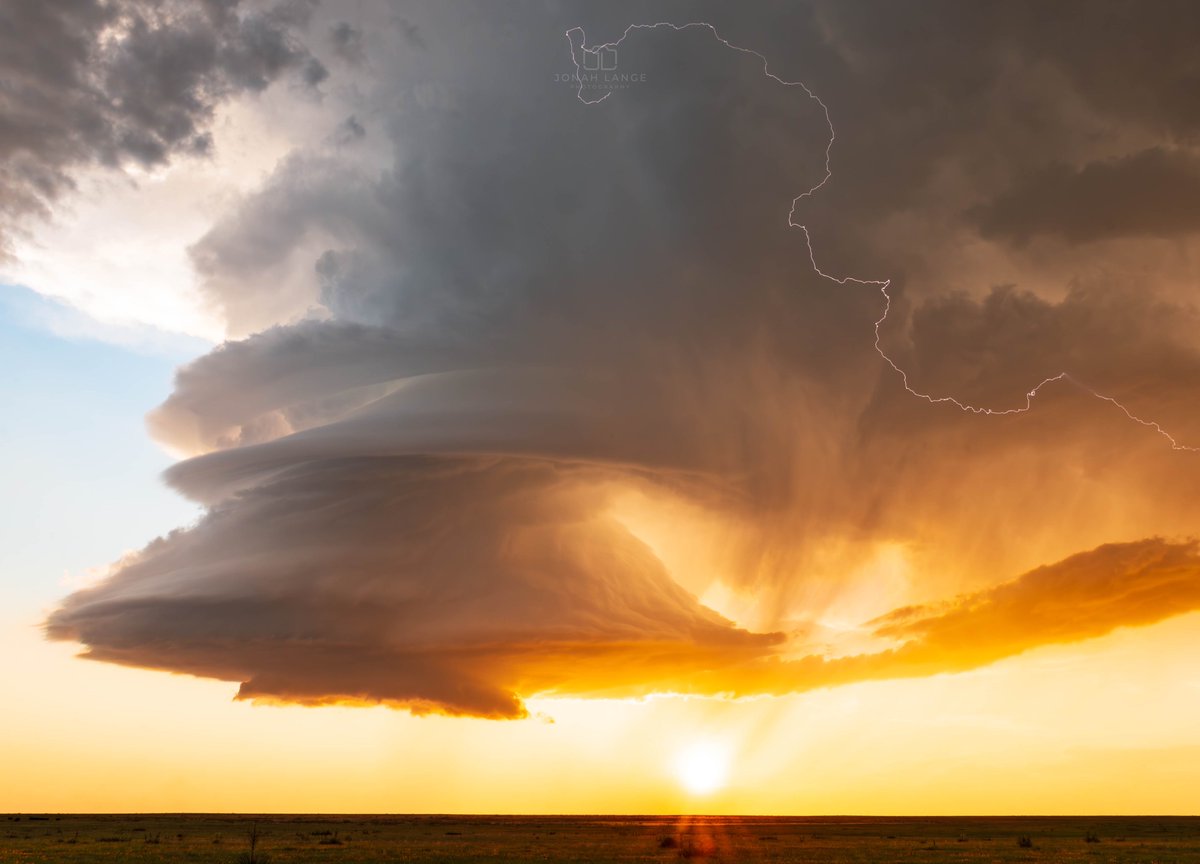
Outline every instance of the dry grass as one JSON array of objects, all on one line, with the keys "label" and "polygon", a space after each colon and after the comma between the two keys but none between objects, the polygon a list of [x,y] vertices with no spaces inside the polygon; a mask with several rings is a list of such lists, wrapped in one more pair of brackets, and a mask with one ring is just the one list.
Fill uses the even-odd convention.
[{"label": "dry grass", "polygon": [[380,862],[672,862],[696,858],[708,862],[821,862],[827,864],[858,862],[1087,862],[1091,864],[1165,862],[1200,864],[1200,818],[1021,818],[965,819],[626,817],[272,816],[170,815],[136,816],[0,816],[0,861],[27,864],[163,864],[181,862],[228,864],[248,860],[250,831],[256,825],[255,861],[283,864],[306,862],[361,864]]}]

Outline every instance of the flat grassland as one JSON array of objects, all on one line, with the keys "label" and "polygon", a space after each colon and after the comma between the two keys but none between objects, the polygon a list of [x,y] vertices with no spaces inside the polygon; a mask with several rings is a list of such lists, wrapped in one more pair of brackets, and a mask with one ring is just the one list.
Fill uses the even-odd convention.
[{"label": "flat grassland", "polygon": [[1141,864],[1200,864],[1200,817],[1006,817],[988,818],[768,817],[597,817],[198,815],[18,815],[0,816],[0,863],[97,864],[104,862],[236,864],[250,863],[250,833],[258,833],[253,860],[259,864],[403,862],[675,862],[688,859],[717,862],[805,862],[873,864],[888,862],[1125,862]]}]

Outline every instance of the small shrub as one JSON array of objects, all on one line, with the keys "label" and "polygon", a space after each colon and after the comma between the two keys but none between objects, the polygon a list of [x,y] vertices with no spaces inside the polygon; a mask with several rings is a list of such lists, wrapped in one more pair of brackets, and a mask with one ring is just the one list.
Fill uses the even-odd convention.
[{"label": "small shrub", "polygon": [[678,856],[685,859],[708,857],[716,854],[716,847],[712,840],[707,838],[698,841],[688,838],[681,846],[678,851]]},{"label": "small shrub", "polygon": [[257,848],[260,838],[260,834],[256,823],[252,823],[250,829],[247,833],[247,837],[249,844],[249,850],[238,857],[238,864],[267,864],[268,860],[268,856],[258,852]]}]

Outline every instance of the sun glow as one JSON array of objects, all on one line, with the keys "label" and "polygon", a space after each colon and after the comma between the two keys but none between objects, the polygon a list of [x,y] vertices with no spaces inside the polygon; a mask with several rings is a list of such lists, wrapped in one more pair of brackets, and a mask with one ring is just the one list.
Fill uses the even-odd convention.
[{"label": "sun glow", "polygon": [[674,768],[677,779],[684,788],[693,795],[708,795],[724,787],[727,781],[732,750],[726,745],[710,739],[692,741],[676,753],[674,764]]}]

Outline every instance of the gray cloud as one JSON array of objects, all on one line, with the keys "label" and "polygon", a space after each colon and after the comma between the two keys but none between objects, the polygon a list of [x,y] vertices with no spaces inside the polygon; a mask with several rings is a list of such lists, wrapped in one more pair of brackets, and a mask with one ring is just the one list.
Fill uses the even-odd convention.
[{"label": "gray cloud", "polygon": [[13,0],[0,7],[0,72],[6,83],[0,95],[0,181],[4,204],[0,211],[0,243],[29,216],[47,216],[55,199],[73,186],[73,172],[88,165],[152,167],[180,155],[204,155],[212,145],[207,129],[218,103],[236,93],[261,90],[288,72],[297,70],[310,85],[322,79],[320,63],[310,56],[297,35],[311,11],[311,2],[288,2],[265,8],[246,8],[237,3],[74,0],[64,3]]},{"label": "gray cloud", "polygon": [[329,38],[335,54],[348,63],[355,65],[362,63],[366,58],[363,40],[363,31],[346,21],[339,21],[332,26],[329,31]]},{"label": "gray cloud", "polygon": [[994,405],[1000,408],[1024,404],[1025,388],[1066,370],[1078,381],[1111,390],[1115,396],[1134,396],[1153,387],[1162,402],[1185,397],[1192,383],[1200,377],[1200,362],[1191,333],[1200,323],[1200,311],[1191,306],[1147,299],[1136,286],[1114,279],[1079,280],[1065,289],[1065,296],[1056,302],[1012,286],[997,286],[978,301],[964,294],[950,294],[922,303],[913,310],[908,334],[910,345],[896,350],[918,387],[937,393],[954,393],[973,404]]},{"label": "gray cloud", "polygon": [[363,138],[367,135],[366,127],[360,122],[356,116],[351,115],[342,122],[335,133],[335,139],[337,143],[343,145],[352,143]]},{"label": "gray cloud", "polygon": [[[371,117],[372,138],[351,149],[292,153],[257,190],[232,206],[190,250],[208,297],[223,310],[236,339],[179,371],[174,393],[149,419],[155,438],[190,456],[167,472],[173,487],[210,508],[201,523],[151,544],[100,586],[72,595],[48,622],[52,637],[81,641],[93,658],[241,681],[243,696],[307,702],[356,699],[483,716],[518,716],[533,693],[784,692],[846,681],[968,667],[910,650],[838,664],[816,655],[789,662],[798,649],[775,631],[816,624],[881,545],[913,551],[912,592],[923,601],[965,591],[987,607],[990,587],[1016,572],[1118,539],[1193,533],[1198,506],[1188,484],[1198,467],[1111,405],[1065,384],[1044,393],[1030,413],[993,418],[914,398],[872,348],[883,299],[875,287],[820,279],[787,215],[793,197],[823,178],[827,126],[815,100],[765,78],[756,58],[723,49],[706,31],[636,34],[620,46],[619,69],[639,76],[596,106],[576,100],[564,30],[581,18],[520,7],[516,27],[486,7],[428,6],[411,13],[428,50],[372,57],[355,116]],[[831,182],[796,211],[813,229],[815,255],[830,273],[893,277],[893,311],[879,335],[918,389],[1003,408],[1023,403],[1029,386],[1061,371],[1200,441],[1193,389],[1199,367],[1195,307],[1122,267],[1073,270],[1075,259],[1029,260],[1028,282],[999,288],[986,267],[947,266],[970,243],[985,262],[1024,252],[981,237],[963,213],[1055,163],[1086,164],[1155,134],[1141,111],[1079,90],[1099,72],[1058,58],[1033,36],[1034,7],[871,6],[770,7],[726,35],[767,52],[778,75],[809,81],[830,106],[838,134]],[[756,633],[718,617],[695,599],[716,579],[754,600],[767,624]],[[1149,541],[1093,553],[1136,582],[1138,555],[1195,556]],[[1023,640],[997,632],[988,661],[1059,638],[1050,626]],[[628,9],[606,7],[587,23],[590,41],[620,36]],[[1119,610],[1123,587],[1102,582],[1093,598],[1116,623],[1158,620]],[[641,499],[686,536],[662,539],[624,507]],[[922,609],[920,628],[874,635],[942,645],[937,613]],[[1094,137],[1106,111],[1129,122],[1131,141]],[[672,559],[671,542],[703,551],[696,574]],[[1134,248],[1138,267],[1158,267],[1155,250]],[[389,150],[364,159],[361,148],[387,137]],[[1101,52],[1112,34],[1082,34]],[[1070,640],[1107,632],[1075,628]]]},{"label": "gray cloud", "polygon": [[402,16],[398,16],[395,20],[396,25],[400,28],[408,44],[415,48],[424,49],[428,47],[419,27],[408,19]]},{"label": "gray cloud", "polygon": [[[583,306],[603,304],[612,315],[671,315],[671,304],[717,302],[677,288],[671,296],[643,290],[637,304],[628,303],[632,283],[654,277],[637,266],[645,260],[691,255],[699,233],[734,236],[736,248],[779,242],[787,204],[777,189],[806,189],[821,178],[827,132],[819,106],[788,88],[756,86],[761,74],[754,58],[713,54],[711,34],[691,31],[660,51],[648,46],[648,37],[624,50],[625,61],[660,82],[655,88],[632,88],[600,111],[577,102],[567,75],[571,69],[561,32],[542,24],[546,43],[530,53],[523,33],[480,46],[471,64],[510,70],[495,80],[471,81],[465,70],[432,95],[420,88],[405,109],[392,163],[376,170],[300,155],[280,167],[261,192],[212,228],[192,251],[211,297],[222,306],[235,334],[248,334],[270,322],[305,314],[318,300],[338,318],[371,322],[412,321],[415,315],[439,328],[471,325],[482,314],[524,314],[535,305],[570,329]],[[275,296],[243,290],[244,281],[268,275]],[[756,122],[756,135],[745,136],[740,125],[724,126],[731,113]],[[597,262],[586,240],[602,240],[612,254]],[[659,115],[657,98],[674,93],[672,114]],[[307,260],[309,279],[294,277],[297,252]],[[768,155],[786,146],[792,154],[784,165],[773,164]],[[746,208],[739,212],[706,205],[711,198]],[[628,164],[631,151],[646,161],[637,167]],[[739,262],[711,260],[711,265],[729,269]]]},{"label": "gray cloud", "polygon": [[1029,178],[988,204],[975,209],[973,214],[984,234],[1023,243],[1037,235],[1054,235],[1073,243],[1123,236],[1152,236],[1163,237],[1196,232],[1200,227],[1200,161],[1190,154],[1153,148],[1115,160],[1089,163],[1076,171],[1059,163]]},{"label": "gray cloud", "polygon": [[[303,702],[342,700],[384,701],[413,709],[502,717],[523,716],[520,694],[608,687],[741,661],[760,654],[781,639],[777,634],[751,634],[735,628],[682,591],[648,549],[601,512],[602,497],[585,469],[506,459],[358,458],[335,457],[299,462],[213,509],[196,527],[160,540],[123,565],[120,575],[99,589],[77,593],[48,622],[50,636],[85,642],[96,659],[242,681],[240,696]],[[329,525],[343,526],[333,543]]]}]

